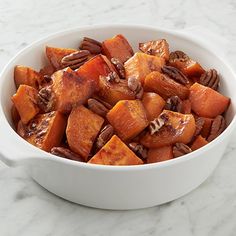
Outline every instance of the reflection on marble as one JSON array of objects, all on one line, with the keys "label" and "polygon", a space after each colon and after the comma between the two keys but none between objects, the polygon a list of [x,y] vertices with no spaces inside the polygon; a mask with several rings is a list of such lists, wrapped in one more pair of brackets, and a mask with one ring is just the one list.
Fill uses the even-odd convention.
[{"label": "reflection on marble", "polygon": [[[142,210],[128,211],[109,211],[93,209],[73,204],[63,200],[49,193],[33,181],[22,168],[9,168],[0,163],[0,235],[6,236],[21,235],[28,236],[55,235],[59,236],[70,235],[160,235],[164,236],[175,235],[198,235],[203,236],[207,235],[222,236],[235,235],[236,227],[236,154],[235,133],[232,141],[214,174],[197,189],[184,197],[173,202],[160,206]],[[235,0],[218,1],[214,0],[197,0],[193,1],[175,0],[128,1],[122,0],[112,1],[102,0],[98,2],[94,0],[80,1],[72,0],[68,1],[60,0],[43,1],[29,0],[16,1],[10,0],[0,0],[0,70],[15,53],[33,41],[56,31],[83,25],[106,23],[127,23],[146,24],[174,29],[183,29],[198,25],[226,38],[229,45],[223,49],[233,66],[236,67],[236,5]]]}]

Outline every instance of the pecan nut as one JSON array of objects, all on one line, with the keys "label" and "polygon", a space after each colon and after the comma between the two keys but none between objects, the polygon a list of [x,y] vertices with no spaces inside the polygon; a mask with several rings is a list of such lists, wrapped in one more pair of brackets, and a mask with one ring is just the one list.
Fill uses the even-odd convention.
[{"label": "pecan nut", "polygon": [[83,162],[84,162],[83,158],[79,155],[78,154],[73,152],[69,149],[62,147],[54,147],[51,149],[51,153],[54,155],[72,160]]},{"label": "pecan nut", "polygon": [[182,103],[183,103],[181,99],[177,96],[173,96],[169,98],[168,98],[166,102],[165,107],[164,109],[176,112],[181,112],[182,110]]},{"label": "pecan nut", "polygon": [[210,142],[220,135],[224,130],[226,127],[226,122],[223,116],[219,115],[213,120],[212,124],[209,136],[208,135],[207,141]]},{"label": "pecan nut", "polygon": [[202,74],[200,78],[199,83],[203,85],[211,88],[215,90],[217,90],[219,85],[220,79],[218,74],[216,70],[215,69],[211,69],[207,71]]},{"label": "pecan nut", "polygon": [[115,58],[111,58],[111,62],[115,67],[119,74],[122,79],[125,79],[125,69],[123,64],[119,59]]},{"label": "pecan nut", "polygon": [[37,103],[41,110],[45,111],[43,112],[48,112],[52,110],[54,105],[55,99],[54,100],[54,95],[52,91],[52,87],[50,86],[46,86],[39,90],[38,95]]},{"label": "pecan nut", "polygon": [[128,85],[129,89],[135,93],[135,97],[138,99],[141,99],[143,95],[144,90],[143,89],[142,85],[141,85],[140,81],[139,81],[135,78],[134,77],[130,77],[129,79],[128,77]]},{"label": "pecan nut", "polygon": [[120,79],[118,75],[115,71],[111,72],[106,76],[107,81],[111,83],[115,82],[113,83],[119,83],[120,81]]},{"label": "pecan nut", "polygon": [[201,132],[201,131],[203,128],[205,122],[204,118],[200,117],[196,117],[195,119],[195,123],[196,127],[195,132],[193,136],[194,137],[198,136]]},{"label": "pecan nut", "polygon": [[184,85],[188,84],[189,82],[188,78],[178,69],[174,67],[170,66],[164,65],[161,70],[162,70],[163,73],[167,75],[172,79]]},{"label": "pecan nut", "polygon": [[128,145],[131,150],[139,157],[142,159],[147,159],[147,154],[148,152],[146,148],[141,144],[134,142],[130,143]]},{"label": "pecan nut", "polygon": [[100,132],[100,134],[99,134],[97,139],[95,145],[97,149],[101,149],[110,139],[113,135],[114,134],[114,130],[112,126],[109,124],[105,126]]},{"label": "pecan nut", "polygon": [[186,54],[182,51],[176,50],[178,51],[171,52],[170,54],[169,61],[172,62],[178,61],[183,62],[185,62],[189,60],[190,58],[186,55],[188,54]]},{"label": "pecan nut", "polygon": [[150,122],[149,127],[150,134],[152,135],[158,132],[161,128],[162,127],[163,127],[165,123],[165,119],[163,119],[160,115],[159,117]]},{"label": "pecan nut", "polygon": [[88,99],[88,108],[95,113],[103,117],[105,117],[109,110],[104,104],[97,100],[93,98],[89,98],[91,99]]},{"label": "pecan nut", "polygon": [[74,70],[79,68],[81,66],[88,60],[88,55],[89,57],[90,53],[88,50],[79,50],[81,51],[74,52],[70,54],[63,57],[61,61],[62,66],[65,67],[69,67]]},{"label": "pecan nut", "polygon": [[41,89],[44,87],[52,84],[52,80],[51,76],[48,75],[44,75],[42,81],[41,79],[40,83],[38,87]]},{"label": "pecan nut", "polygon": [[182,143],[176,143],[173,147],[173,156],[176,157],[174,158],[179,157],[192,152],[191,148],[189,148],[186,144]]},{"label": "pecan nut", "polygon": [[83,50],[87,50],[92,54],[100,54],[102,50],[102,44],[100,42],[93,39],[92,38],[84,37],[79,47],[79,49]]}]

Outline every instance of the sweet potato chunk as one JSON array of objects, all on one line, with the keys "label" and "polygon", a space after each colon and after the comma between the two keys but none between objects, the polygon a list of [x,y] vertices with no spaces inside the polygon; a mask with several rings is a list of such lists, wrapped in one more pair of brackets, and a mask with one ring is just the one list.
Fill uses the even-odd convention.
[{"label": "sweet potato chunk", "polygon": [[59,146],[65,131],[66,123],[66,117],[62,114],[59,112],[55,111],[43,114],[39,114],[26,125],[25,125],[20,121],[18,125],[17,133],[21,136],[27,141],[33,145],[45,151],[50,151],[53,147],[58,146]]},{"label": "sweet potato chunk", "polygon": [[206,145],[207,143],[208,145],[208,141],[200,135],[199,136],[198,135],[192,144],[191,147],[192,151],[196,150]]},{"label": "sweet potato chunk", "polygon": [[87,100],[91,95],[95,89],[94,84],[93,86],[92,81],[84,79],[85,78],[80,78],[77,73],[68,67],[68,68],[55,72],[52,76],[53,83],[52,86],[52,90],[54,95],[55,101],[55,110],[58,110],[63,113],[69,113],[74,106],[79,105],[80,105],[86,102]]},{"label": "sweet potato chunk", "polygon": [[152,163],[159,162],[172,159],[173,157],[173,155],[172,146],[170,145],[166,146],[164,146],[159,148],[155,148],[149,149],[148,153],[147,162],[148,163]]},{"label": "sweet potato chunk", "polygon": [[105,146],[91,158],[88,163],[98,164],[105,165],[136,165],[143,164],[143,161],[132,152],[116,135],[112,135],[114,136],[104,145]]},{"label": "sweet potato chunk", "polygon": [[15,66],[14,71],[14,78],[15,84],[17,88],[21,85],[27,85],[32,87],[36,89],[38,89],[40,84],[43,79],[43,76],[39,73],[32,69],[33,68],[17,65],[19,66]]},{"label": "sweet potato chunk", "polygon": [[14,104],[20,116],[23,123],[26,124],[39,112],[39,108],[37,104],[37,97],[38,91],[34,88],[27,85],[20,85],[20,86],[17,91],[17,93],[12,96],[12,101]]},{"label": "sweet potato chunk", "polygon": [[189,89],[185,86],[176,82],[168,77],[168,76],[161,73],[157,71],[154,71],[147,75],[144,82],[144,90],[148,92],[154,92],[158,94],[164,98],[165,99],[166,99],[172,96],[177,96],[181,98],[181,99],[185,99],[188,97],[189,93]]},{"label": "sweet potato chunk", "polygon": [[76,49],[64,48],[59,48],[46,46],[46,55],[50,63],[56,70],[64,68],[63,67],[63,65],[61,63],[62,58],[65,56],[77,51]]},{"label": "sweet potato chunk", "polygon": [[142,102],[146,111],[147,118],[150,122],[151,121],[158,117],[161,113],[165,105],[165,101],[162,97],[155,93],[150,92],[148,93],[144,93],[143,95]]},{"label": "sweet potato chunk", "polygon": [[44,76],[45,75],[50,76],[55,72],[55,68],[50,64],[45,65],[43,68],[40,69],[39,73],[43,75]]},{"label": "sweet potato chunk", "polygon": [[190,97],[189,97],[191,104],[192,109],[197,115],[209,118],[213,118],[223,113],[227,109],[230,102],[229,98],[210,88],[197,83],[195,83],[195,84],[191,86],[190,91]]},{"label": "sweet potato chunk", "polygon": [[191,112],[191,103],[189,99],[185,99],[187,100],[183,100],[182,103],[182,111],[181,112],[185,114],[190,114]]},{"label": "sweet potato chunk", "polygon": [[101,128],[104,121],[104,119],[81,105],[82,106],[75,107],[71,112],[68,119],[68,122],[66,130],[66,134],[68,143],[71,150],[79,154],[80,155],[87,161],[88,156],[90,152],[94,141],[97,135]]},{"label": "sweet potato chunk", "polygon": [[192,114],[183,114],[166,110],[164,110],[159,117],[159,119],[163,120],[164,124],[157,132],[152,135],[149,133],[147,133],[141,138],[140,143],[149,148],[156,148],[164,146],[173,144],[177,142],[183,143],[186,144],[190,142],[194,134],[196,128],[195,125],[195,120]]},{"label": "sweet potato chunk", "polygon": [[120,82],[118,83],[113,82],[109,82],[106,77],[102,77],[102,75],[99,80],[99,90],[97,94],[99,98],[112,105],[115,105],[118,101],[123,100],[130,100],[135,99],[135,93],[129,89],[127,80],[120,80]]},{"label": "sweet potato chunk", "polygon": [[148,125],[148,121],[146,115],[145,110],[140,100],[122,100],[117,103],[107,114],[107,118],[117,133],[120,138],[125,141],[133,138],[137,135]]},{"label": "sweet potato chunk", "polygon": [[165,64],[165,60],[163,58],[155,56],[144,54],[146,53],[137,52],[134,56],[127,61],[124,65],[125,69],[126,77],[127,78],[133,77],[137,79],[143,84],[145,78],[150,72],[155,71],[161,71],[161,67]]},{"label": "sweet potato chunk", "polygon": [[213,121],[213,119],[209,118],[201,117],[204,119],[204,123],[203,127],[201,131],[201,135],[203,138],[207,138],[210,132],[212,123]]},{"label": "sweet potato chunk", "polygon": [[127,40],[123,35],[119,34],[110,39],[105,40],[102,44],[102,48],[103,54],[105,54],[109,59],[114,58],[118,59],[123,63],[133,56],[133,51],[130,45]]}]

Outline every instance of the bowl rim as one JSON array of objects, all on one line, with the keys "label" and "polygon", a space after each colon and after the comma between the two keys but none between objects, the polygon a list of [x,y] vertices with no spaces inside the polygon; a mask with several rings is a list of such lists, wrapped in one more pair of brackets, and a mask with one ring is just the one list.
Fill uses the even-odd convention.
[{"label": "bowl rim", "polygon": [[[47,159],[55,161],[69,165],[95,170],[114,171],[134,171],[151,169],[162,168],[174,165],[179,163],[185,162],[198,157],[196,156],[202,155],[209,150],[219,143],[221,143],[226,137],[230,135],[236,126],[236,113],[232,120],[221,135],[219,135],[216,139],[209,143],[205,146],[181,157],[175,158],[168,160],[160,162],[138,165],[116,166],[109,165],[93,164],[84,162],[80,162],[60,157],[47,152],[40,149],[29,143],[18,135],[9,123],[3,110],[2,101],[0,101],[0,117],[5,126],[6,129],[11,132],[14,132],[15,141],[22,143],[22,147],[28,147],[28,150],[31,150],[30,157],[26,155],[25,160],[40,159],[40,160]],[[122,28],[124,29],[137,30],[151,30],[169,34],[177,36],[178,38],[187,40],[192,43],[196,44],[198,46],[214,55],[227,69],[233,76],[236,81],[236,75],[234,71],[225,58],[222,58],[222,55],[217,55],[215,51],[211,50],[208,46],[201,41],[194,37],[194,36],[183,31],[180,31],[168,29],[141,24],[98,24],[96,25],[90,25],[75,27],[68,29],[49,34],[49,35],[33,42],[21,50],[13,56],[5,66],[1,72],[0,77],[4,76],[4,75],[9,68],[13,66],[14,61],[23,54],[39,46],[40,44],[45,43],[50,40],[67,34],[75,32],[79,32],[85,30],[96,30],[107,29],[112,28],[117,30]],[[0,80],[0,91],[3,86]],[[37,153],[36,158],[34,157],[34,153]]]}]

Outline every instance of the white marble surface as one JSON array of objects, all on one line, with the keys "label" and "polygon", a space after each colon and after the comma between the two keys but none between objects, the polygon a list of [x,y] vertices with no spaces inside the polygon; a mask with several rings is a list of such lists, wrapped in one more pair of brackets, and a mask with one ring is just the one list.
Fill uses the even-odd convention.
[{"label": "white marble surface", "polygon": [[[186,196],[168,204],[143,210],[129,211],[106,211],[93,209],[73,204],[63,200],[49,193],[34,182],[25,172],[23,168],[10,168],[0,163],[0,236],[22,235],[27,236],[48,235],[46,236],[83,235],[157,235],[167,236],[171,235],[202,236],[208,235],[221,236],[236,235],[236,155],[235,132],[234,137],[223,158],[213,175],[198,188]],[[80,1],[72,0],[68,1],[62,0],[23,0],[19,1],[11,0],[0,0],[0,70],[15,53],[30,43],[52,32],[86,24],[113,23],[139,23],[176,29],[183,29],[194,26],[200,26],[226,38],[229,42],[224,51],[236,69],[236,0],[230,0],[219,1],[215,0],[163,0],[141,1],[131,0],[101,1],[89,0]]]}]

